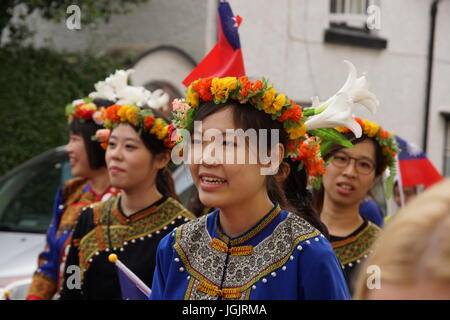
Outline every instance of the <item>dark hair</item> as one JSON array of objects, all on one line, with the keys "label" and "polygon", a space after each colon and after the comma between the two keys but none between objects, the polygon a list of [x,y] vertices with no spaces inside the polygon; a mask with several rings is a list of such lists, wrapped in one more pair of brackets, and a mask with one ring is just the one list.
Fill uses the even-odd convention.
[{"label": "dark hair", "polygon": [[91,120],[86,121],[82,122],[78,119],[73,119],[69,125],[68,128],[69,133],[81,136],[83,138],[90,168],[93,170],[96,170],[106,166],[105,157],[105,151],[97,141],[92,141],[92,136],[95,136],[96,131],[103,128]]},{"label": "dark hair", "polygon": [[[269,197],[272,201],[278,202],[283,209],[290,211],[303,218],[325,235],[328,235],[328,231],[313,209],[309,200],[311,196],[306,188],[307,183],[306,179],[306,175],[298,175],[297,170],[291,169],[288,177],[284,183],[284,187],[277,181],[276,176],[272,175],[266,176],[266,186]],[[202,103],[198,108],[193,120],[203,120],[208,116],[226,107],[233,107],[233,120],[236,126],[245,130],[252,128],[256,130],[263,129],[273,130],[278,128],[280,141],[285,146],[287,145],[288,137],[281,122],[273,120],[270,115],[258,110],[250,104],[241,104],[234,101],[217,104],[213,102]],[[271,141],[271,134],[268,134],[267,145],[271,149],[277,141]],[[291,188],[295,188],[298,199],[292,196],[292,192]]]},{"label": "dark hair", "polygon": [[[159,170],[156,177],[156,185],[159,192],[166,196],[169,196],[177,200],[179,200],[175,190],[175,184],[170,169],[166,167]],[[154,156],[161,153],[170,151],[164,145],[163,141],[157,139],[154,135],[140,129],[130,124],[128,124],[137,132],[146,147],[152,154]],[[171,123],[161,112],[150,107],[147,104],[141,107],[143,108],[150,109],[154,113],[155,117],[164,119],[167,123]],[[93,102],[98,106],[108,107],[114,104],[114,102],[108,100],[102,99],[95,99]]]},{"label": "dark hair", "polygon": [[[375,178],[379,177],[383,173],[386,168],[386,164],[381,147],[375,140],[363,134],[360,138],[356,138],[352,132],[342,134],[351,141],[353,145],[360,143],[366,140],[369,140],[373,142],[375,153]],[[323,186],[318,190],[313,190],[313,206],[318,213],[322,212],[324,197],[324,190]],[[331,156],[345,147],[336,144],[331,147],[329,151],[324,157],[325,160],[328,160]]]}]

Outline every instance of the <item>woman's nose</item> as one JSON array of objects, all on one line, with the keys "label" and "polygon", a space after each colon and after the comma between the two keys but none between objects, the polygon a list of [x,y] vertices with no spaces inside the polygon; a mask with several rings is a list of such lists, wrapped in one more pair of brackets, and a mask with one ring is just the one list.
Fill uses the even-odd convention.
[{"label": "woman's nose", "polygon": [[357,175],[356,168],[356,160],[352,159],[350,159],[348,164],[347,165],[344,169],[343,174],[350,177],[354,177]]}]

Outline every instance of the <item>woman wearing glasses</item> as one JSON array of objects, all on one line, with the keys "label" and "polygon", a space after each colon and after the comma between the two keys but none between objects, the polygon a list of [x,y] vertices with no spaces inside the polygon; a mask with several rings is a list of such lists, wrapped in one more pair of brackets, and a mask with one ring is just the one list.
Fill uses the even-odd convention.
[{"label": "woman wearing glasses", "polygon": [[366,259],[371,251],[371,247],[381,230],[378,226],[362,217],[359,212],[359,206],[369,193],[376,180],[389,165],[391,174],[387,181],[387,190],[389,194],[392,189],[393,174],[395,166],[395,153],[398,152],[394,136],[383,129],[375,123],[365,120],[356,119],[362,128],[363,134],[360,138],[356,139],[353,133],[344,128],[337,128],[354,144],[353,149],[335,145],[325,157],[331,160],[323,177],[323,184],[321,189],[315,193],[315,206],[320,215],[321,220],[328,228],[332,245],[347,278],[347,282],[351,291],[362,261]]}]

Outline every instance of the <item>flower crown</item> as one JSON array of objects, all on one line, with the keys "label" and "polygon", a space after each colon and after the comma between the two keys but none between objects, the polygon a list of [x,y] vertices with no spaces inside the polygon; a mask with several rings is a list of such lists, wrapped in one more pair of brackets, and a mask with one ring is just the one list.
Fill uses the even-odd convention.
[{"label": "flower crown", "polygon": [[[390,198],[392,191],[395,178],[397,170],[396,161],[396,156],[400,151],[398,144],[393,133],[384,130],[381,126],[374,122],[372,122],[367,119],[362,120],[355,116],[355,121],[359,124],[363,132],[367,137],[371,138],[378,143],[381,148],[385,161],[383,171],[387,168],[389,168],[389,176],[386,180],[386,190],[387,198]],[[342,133],[348,133],[351,131],[345,127],[337,127],[336,130]]]},{"label": "flower crown", "polygon": [[[345,61],[349,67],[349,75],[344,85],[336,94],[323,103],[319,102],[316,97],[313,101],[313,107],[305,110],[284,94],[278,93],[266,79],[258,80],[252,82],[246,77],[204,78],[192,82],[187,89],[185,101],[177,100],[173,101],[173,124],[178,128],[190,130],[194,117],[200,103],[213,101],[215,104],[224,103],[231,100],[243,104],[248,103],[257,109],[271,116],[272,119],[281,122],[288,138],[285,156],[300,162],[299,169],[305,166],[313,186],[320,186],[321,176],[325,171],[325,165],[321,155],[333,142],[346,146],[352,146],[350,142],[333,127],[344,125],[354,131],[356,136],[361,136],[361,130],[352,116],[353,105],[358,103],[363,105],[374,112],[378,103],[374,94],[368,91],[368,84],[364,76],[356,79],[356,70],[350,62]],[[325,148],[321,148],[325,141]]]},{"label": "flower crown", "polygon": [[[151,109],[146,107],[147,106],[157,110],[164,110],[168,108],[168,104],[169,96],[160,89],[156,90],[152,93],[143,87],[133,86],[128,85],[128,77],[135,71],[131,69],[127,70],[118,70],[103,81],[97,82],[94,86],[96,90],[88,95],[90,96],[83,99],[77,100],[66,106],[66,112],[69,122],[75,119],[79,119],[83,121],[91,120],[100,125],[106,128],[98,131],[93,139],[99,141],[105,150],[111,129],[122,123],[127,123],[131,124],[137,128],[139,134],[144,131],[154,135],[159,140],[163,141],[165,147],[170,149],[175,145],[171,140],[171,135],[175,128],[166,122],[163,118],[156,117]],[[93,101],[93,99],[99,99],[113,102],[114,104],[108,107],[98,107]]]},{"label": "flower crown", "polygon": [[[171,140],[172,132],[176,129],[172,124],[168,124],[163,118],[156,117],[151,109],[141,108],[134,105],[118,105],[116,104],[100,110],[100,123],[107,129],[112,129],[119,125],[119,124],[128,123],[139,129],[138,133],[146,132],[155,136],[159,140],[163,141],[165,147],[169,149],[173,148],[175,142]],[[105,140],[105,136],[104,138],[99,141]],[[100,132],[97,136],[101,136]]]},{"label": "flower crown", "polygon": [[75,100],[70,104],[66,105],[65,113],[69,124],[76,118],[82,122],[93,120],[94,115],[99,109],[92,101],[89,97],[88,98]]}]

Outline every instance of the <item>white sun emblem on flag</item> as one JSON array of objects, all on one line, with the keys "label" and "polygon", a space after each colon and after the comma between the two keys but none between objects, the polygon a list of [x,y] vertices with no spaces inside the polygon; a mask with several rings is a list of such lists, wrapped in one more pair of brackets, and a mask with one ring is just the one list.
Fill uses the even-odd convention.
[{"label": "white sun emblem on flag", "polygon": [[412,155],[413,156],[418,156],[422,151],[418,146],[412,143],[407,143],[407,150],[408,154]]},{"label": "white sun emblem on flag", "polygon": [[238,22],[236,16],[233,16],[232,19],[234,22],[233,27],[238,28],[239,24],[238,26]]}]

